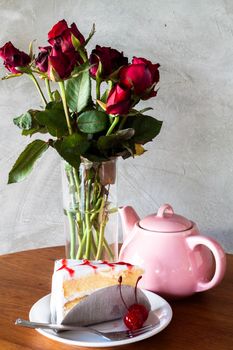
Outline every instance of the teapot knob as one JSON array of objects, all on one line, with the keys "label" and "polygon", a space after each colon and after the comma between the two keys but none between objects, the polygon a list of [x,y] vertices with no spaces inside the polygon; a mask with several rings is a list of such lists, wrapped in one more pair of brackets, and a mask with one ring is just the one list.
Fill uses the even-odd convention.
[{"label": "teapot knob", "polygon": [[174,215],[174,211],[171,205],[169,204],[165,204],[161,206],[158,211],[157,214],[158,217],[164,217],[164,214],[167,213],[172,215],[173,213]]}]

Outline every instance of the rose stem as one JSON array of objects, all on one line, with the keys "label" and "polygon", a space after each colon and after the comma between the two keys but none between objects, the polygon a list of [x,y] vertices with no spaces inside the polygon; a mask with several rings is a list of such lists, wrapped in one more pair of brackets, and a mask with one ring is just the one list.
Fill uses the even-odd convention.
[{"label": "rose stem", "polygon": [[50,101],[53,101],[52,90],[51,92],[50,82],[48,78],[45,78],[45,83],[48,95],[50,99]]},{"label": "rose stem", "polygon": [[85,254],[87,259],[91,258],[90,257],[91,243],[91,235],[90,218],[90,212],[89,214],[90,206],[89,208],[90,200],[90,194],[91,180],[88,180],[87,186],[86,188],[86,192],[85,209],[85,220],[87,233],[86,248]]},{"label": "rose stem", "polygon": [[[73,215],[73,214],[68,208],[67,213],[67,215],[69,224],[70,236],[70,258],[72,258],[73,260],[75,253],[75,240],[76,242],[75,235],[76,231],[75,228],[75,221]],[[75,194],[73,190],[74,186],[74,181],[72,172],[72,168],[71,166],[67,167],[65,165],[65,170],[67,177],[72,204],[72,206],[74,209],[76,205]]]},{"label": "rose stem", "polygon": [[123,127],[126,121],[127,117],[128,116],[123,116],[121,121],[119,125],[119,129],[120,131]]},{"label": "rose stem", "polygon": [[99,211],[99,208],[102,201],[102,198],[98,198],[98,199],[95,205],[93,214],[92,214],[90,219],[91,221],[92,223],[93,221],[96,217]]},{"label": "rose stem", "polygon": [[104,222],[101,223],[100,227],[99,238],[98,247],[96,255],[96,260],[102,259],[101,258],[102,250],[103,246],[104,232],[106,224],[105,220]]},{"label": "rose stem", "polygon": [[81,48],[78,50],[78,52],[83,60],[84,62],[84,64],[87,60],[87,55],[85,51]]},{"label": "rose stem", "polygon": [[114,117],[114,120],[107,132],[106,135],[106,136],[110,135],[115,127],[119,120],[119,116],[115,116],[117,117]]},{"label": "rose stem", "polygon": [[29,74],[28,74],[31,79],[34,83],[43,101],[45,106],[47,105],[47,101],[38,82],[36,78],[35,77],[31,71]]},{"label": "rose stem", "polygon": [[74,181],[76,189],[78,205],[78,208],[75,209],[76,213],[77,231],[79,244],[81,243],[81,239],[83,235],[82,218],[81,219],[80,206],[80,180],[76,169],[72,167],[72,172],[74,179]]},{"label": "rose stem", "polygon": [[[78,197],[78,202],[80,202],[79,186],[77,183],[74,172],[75,169],[71,166],[69,166],[69,170],[66,171],[68,172],[67,177],[70,185],[70,193],[72,196],[72,205],[75,211],[76,215],[76,222],[73,216],[73,218],[74,226],[76,223],[77,229],[77,235],[79,245],[81,243],[81,239],[83,235],[82,225],[81,214],[79,208],[77,208],[77,205],[75,193],[77,193]],[[76,187],[76,190],[72,190],[75,189]],[[69,177],[68,175],[69,173]]]},{"label": "rose stem", "polygon": [[95,240],[93,235],[91,235],[92,246],[93,254],[93,259],[95,257],[97,250],[97,248]]},{"label": "rose stem", "polygon": [[103,241],[104,248],[105,248],[111,260],[115,259],[114,258],[114,255],[112,251],[107,242],[106,238],[104,238]]},{"label": "rose stem", "polygon": [[100,209],[101,222],[100,226],[99,235],[98,245],[97,249],[96,260],[99,260],[101,257],[103,242],[104,235],[104,231],[106,224],[104,215],[103,210],[104,212],[105,201],[104,197],[102,197],[102,201]]},{"label": "rose stem", "polygon": [[[69,111],[68,108],[67,103],[65,90],[64,81],[60,81],[62,82],[58,82],[60,88],[62,101],[64,110],[67,123],[68,130],[70,135],[74,134],[73,133],[70,121]],[[75,182],[77,189],[77,194],[79,198],[79,178],[77,172],[78,171],[74,168],[73,167],[74,179],[75,177]]]},{"label": "rose stem", "polygon": [[[96,101],[99,100],[100,100],[100,91],[101,81],[102,83],[101,78],[100,80],[97,76],[96,81]],[[96,109],[99,110],[100,108],[101,107],[97,104],[99,103],[96,103]]]},{"label": "rose stem", "polygon": [[72,135],[72,129],[70,121],[69,113],[67,105],[66,95],[65,90],[64,81],[59,81],[61,82],[58,82],[60,88],[62,101],[65,114],[67,124],[68,128],[69,134]]},{"label": "rose stem", "polygon": [[80,245],[79,246],[76,257],[76,259],[80,259],[82,257],[82,253],[86,240],[86,233],[84,230],[84,234]]},{"label": "rose stem", "polygon": [[101,79],[98,79],[97,77],[96,82],[96,100],[100,100],[100,93]]},{"label": "rose stem", "polygon": [[75,225],[73,216],[72,211],[71,213],[68,209],[67,214],[69,222],[69,226],[71,231],[70,238],[70,258],[73,259],[75,258]]}]

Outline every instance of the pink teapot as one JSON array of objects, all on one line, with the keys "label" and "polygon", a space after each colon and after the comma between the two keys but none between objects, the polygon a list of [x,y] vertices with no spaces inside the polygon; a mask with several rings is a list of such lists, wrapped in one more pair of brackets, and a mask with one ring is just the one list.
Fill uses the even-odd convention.
[{"label": "pink teapot", "polygon": [[226,256],[221,246],[213,239],[201,235],[195,223],[182,216],[175,214],[170,204],[165,204],[158,209],[158,214],[152,214],[140,220],[133,208],[128,206],[119,209],[125,238],[120,251],[119,260],[142,266],[145,271],[139,285],[142,288],[152,291],[169,298],[178,298],[188,296],[194,293],[207,290],[217,285],[222,279],[224,275],[226,267]]}]

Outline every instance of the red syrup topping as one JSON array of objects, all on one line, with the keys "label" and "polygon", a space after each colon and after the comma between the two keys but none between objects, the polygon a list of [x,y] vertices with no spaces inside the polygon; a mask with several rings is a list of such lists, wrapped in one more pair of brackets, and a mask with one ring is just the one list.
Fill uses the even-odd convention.
[{"label": "red syrup topping", "polygon": [[[104,265],[104,264],[114,269],[116,265],[126,265],[129,270],[133,268],[133,266],[132,264],[120,261],[120,262],[109,263],[108,261],[100,261],[102,262],[98,262],[98,264]],[[62,265],[57,271],[64,269],[68,271],[71,277],[73,276],[75,272],[73,269],[68,267],[67,264],[68,263],[66,259],[62,259]],[[85,259],[82,260],[84,261],[80,264],[74,265],[75,266],[89,266],[95,270],[98,269],[98,266],[92,264],[89,260]]]},{"label": "red syrup topping", "polygon": [[104,260],[104,261],[99,262],[99,264],[106,265],[112,268],[113,270],[115,266],[114,263],[109,263],[109,262]]},{"label": "red syrup topping", "polygon": [[113,264],[118,265],[126,265],[129,270],[133,268],[133,265],[129,263],[120,261]]},{"label": "red syrup topping", "polygon": [[82,266],[86,265],[89,266],[95,270],[97,269],[97,266],[93,265],[92,265],[90,261],[86,259],[85,260],[84,258],[83,263],[82,263],[77,266]]},{"label": "red syrup topping", "polygon": [[109,263],[109,262],[104,260],[104,261],[99,262],[99,264],[103,264],[104,266],[104,264],[112,268],[113,269],[114,269],[116,265],[125,265],[129,270],[133,268],[133,265],[129,263],[123,262],[122,261],[118,262]]},{"label": "red syrup topping", "polygon": [[67,266],[67,261],[66,259],[62,259],[62,265],[59,269],[55,270],[58,271],[64,269],[68,271],[71,277],[74,275],[75,271]]}]

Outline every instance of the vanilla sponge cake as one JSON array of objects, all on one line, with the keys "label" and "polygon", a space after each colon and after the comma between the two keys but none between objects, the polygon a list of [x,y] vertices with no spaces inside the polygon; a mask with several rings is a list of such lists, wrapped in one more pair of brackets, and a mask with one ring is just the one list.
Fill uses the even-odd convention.
[{"label": "vanilla sponge cake", "polygon": [[94,292],[103,288],[113,286],[118,284],[119,277],[122,276],[122,284],[128,285],[134,287],[139,276],[143,274],[144,271],[139,267],[123,262],[109,263],[105,261],[73,260],[69,259],[55,260],[54,272],[52,278],[51,303],[51,321],[55,323],[61,323],[63,319],[72,308],[85,298]]}]

